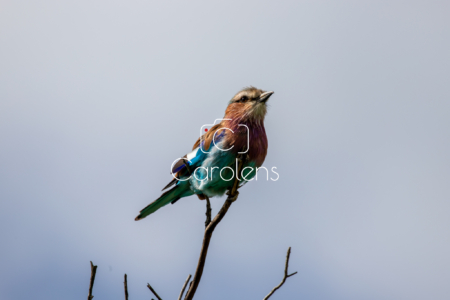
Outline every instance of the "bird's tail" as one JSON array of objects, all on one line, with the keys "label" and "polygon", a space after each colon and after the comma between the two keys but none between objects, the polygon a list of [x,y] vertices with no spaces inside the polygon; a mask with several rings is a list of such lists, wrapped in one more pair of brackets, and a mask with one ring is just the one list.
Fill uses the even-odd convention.
[{"label": "bird's tail", "polygon": [[169,190],[164,193],[157,199],[141,210],[139,214],[135,219],[135,222],[142,219],[158,210],[160,208],[172,202],[176,201],[182,197],[187,196],[187,194],[194,194],[190,190],[186,191],[184,185],[178,185],[173,188]]}]

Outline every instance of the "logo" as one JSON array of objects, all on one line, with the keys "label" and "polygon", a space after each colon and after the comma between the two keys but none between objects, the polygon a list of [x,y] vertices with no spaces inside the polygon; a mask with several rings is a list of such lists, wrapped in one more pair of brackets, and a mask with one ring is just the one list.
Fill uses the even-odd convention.
[{"label": "logo", "polygon": [[[258,180],[258,170],[265,170],[266,176],[266,180],[269,181],[269,170],[264,167],[258,167],[246,166],[242,169],[240,174],[238,174],[238,161],[236,157],[234,168],[230,166],[225,166],[221,167],[217,166],[205,165],[199,161],[200,151],[204,153],[204,154],[211,153],[211,145],[208,151],[205,151],[202,146],[206,135],[211,128],[222,121],[232,119],[216,119],[213,124],[206,124],[200,127],[200,146],[182,158],[178,158],[171,164],[171,173],[174,178],[179,181],[185,181],[190,180],[193,176],[198,181],[203,182],[209,180],[217,180],[219,175],[223,181],[228,181],[233,180],[236,176],[239,181],[252,181],[253,179]],[[246,134],[246,149],[245,149],[237,154],[245,154],[249,151],[250,145],[250,132],[248,126],[244,124],[239,124],[238,127],[242,129],[237,133],[228,127],[219,127],[214,133],[212,139],[212,143],[217,150],[225,152],[230,151],[235,146],[233,145],[227,149],[222,148],[221,139],[224,135],[237,134]],[[183,169],[184,167],[188,171],[189,177],[185,178],[178,178],[173,175]],[[270,178],[271,181],[278,181],[280,175],[275,171],[277,167],[272,167],[271,172],[276,174],[276,178]]]}]

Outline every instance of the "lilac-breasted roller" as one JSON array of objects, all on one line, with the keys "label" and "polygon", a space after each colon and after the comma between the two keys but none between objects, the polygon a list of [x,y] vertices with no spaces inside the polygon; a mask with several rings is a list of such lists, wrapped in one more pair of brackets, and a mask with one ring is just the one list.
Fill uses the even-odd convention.
[{"label": "lilac-breasted roller", "polygon": [[169,203],[174,203],[181,198],[195,194],[202,200],[207,197],[221,196],[233,185],[237,171],[237,155],[245,155],[244,163],[241,174],[237,177],[241,186],[254,177],[258,168],[263,164],[267,153],[268,142],[264,126],[264,119],[267,112],[267,101],[274,92],[267,92],[250,86],[240,91],[231,99],[221,122],[215,125],[195,142],[193,150],[175,163],[172,167],[172,174],[174,178],[163,190],[170,188],[157,199],[141,210],[135,220],[142,219]]}]

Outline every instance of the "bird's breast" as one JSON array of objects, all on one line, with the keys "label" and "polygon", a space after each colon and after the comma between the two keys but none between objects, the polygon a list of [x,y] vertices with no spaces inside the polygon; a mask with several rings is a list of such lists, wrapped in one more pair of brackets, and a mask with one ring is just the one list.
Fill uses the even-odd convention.
[{"label": "bird's breast", "polygon": [[227,144],[227,148],[235,154],[244,153],[248,154],[248,160],[255,163],[258,167],[262,165],[267,154],[268,142],[264,126],[262,122],[258,124],[250,123],[229,124],[231,130],[227,130],[225,138],[225,143]]}]

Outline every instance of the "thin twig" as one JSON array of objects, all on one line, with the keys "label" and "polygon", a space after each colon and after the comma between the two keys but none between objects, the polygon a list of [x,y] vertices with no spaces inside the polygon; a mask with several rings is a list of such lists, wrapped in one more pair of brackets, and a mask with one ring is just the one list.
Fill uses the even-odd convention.
[{"label": "thin twig", "polygon": [[210,224],[211,220],[211,210],[212,212],[210,201],[208,196],[204,195],[206,200],[206,214],[205,212],[206,216],[205,227],[206,227]]},{"label": "thin twig", "polygon": [[227,212],[232,203],[236,200],[239,194],[237,191],[238,185],[238,178],[237,174],[241,173],[244,164],[244,160],[239,155],[238,160],[238,171],[233,185],[231,189],[228,193],[228,196],[222,207],[218,213],[205,229],[204,237],[197,268],[192,281],[188,290],[185,297],[185,300],[192,300],[199,284],[201,279],[205,263],[210,241],[215,228],[218,224],[223,218]]},{"label": "thin twig", "polygon": [[95,297],[92,294],[93,287],[96,273],[97,268],[96,264],[95,267],[92,262],[92,261],[90,262],[91,268],[91,273],[89,289],[88,296],[88,300],[91,300]]},{"label": "thin twig", "polygon": [[286,279],[298,273],[296,272],[288,275],[288,266],[290,257],[291,247],[288,248],[288,249],[286,258],[284,276],[282,282],[277,286],[274,288],[272,290],[263,300],[265,300],[269,299],[276,290],[277,290],[285,283]]},{"label": "thin twig", "polygon": [[178,299],[179,300],[181,300],[184,293],[186,287],[189,282],[190,278],[191,278],[191,274],[190,273],[186,280],[183,286],[179,296]]},{"label": "thin twig", "polygon": [[162,299],[150,285],[148,282],[147,288],[148,287],[157,298],[157,299],[162,300]]},{"label": "thin twig", "polygon": [[125,296],[125,300],[128,300],[128,296],[127,281],[127,274],[125,274],[124,277],[124,284]]}]

